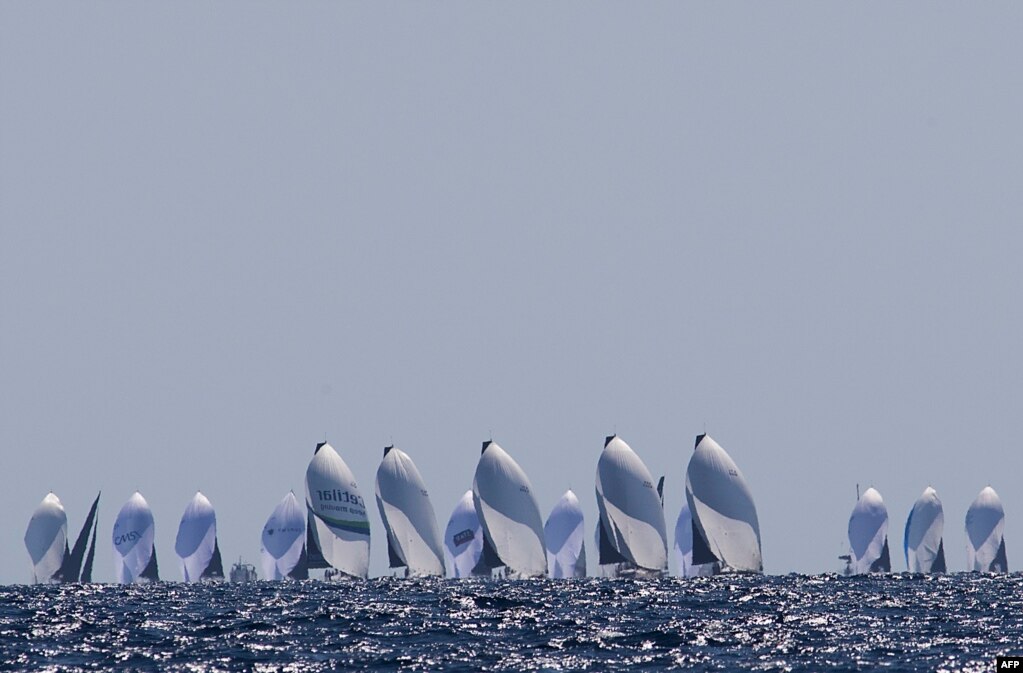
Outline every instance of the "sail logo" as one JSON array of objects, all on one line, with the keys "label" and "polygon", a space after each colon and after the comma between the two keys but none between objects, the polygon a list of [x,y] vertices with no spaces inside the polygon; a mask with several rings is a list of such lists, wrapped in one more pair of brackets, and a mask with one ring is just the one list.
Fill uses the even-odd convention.
[{"label": "sail logo", "polygon": [[527,486],[523,485],[519,487],[519,490],[524,493],[530,493],[529,489]]},{"label": "sail logo", "polygon": [[318,500],[322,502],[328,502],[349,503],[360,507],[365,508],[365,504],[364,499],[360,496],[353,495],[348,491],[343,491],[336,489],[321,490],[317,489],[316,492]]},{"label": "sail logo", "polygon": [[469,542],[474,539],[475,536],[473,531],[469,529],[466,529],[455,534],[453,538],[454,543],[456,546],[460,546]]},{"label": "sail logo", "polygon": [[114,537],[114,545],[117,546],[129,542],[135,542],[141,539],[142,535],[136,531],[131,531]]}]

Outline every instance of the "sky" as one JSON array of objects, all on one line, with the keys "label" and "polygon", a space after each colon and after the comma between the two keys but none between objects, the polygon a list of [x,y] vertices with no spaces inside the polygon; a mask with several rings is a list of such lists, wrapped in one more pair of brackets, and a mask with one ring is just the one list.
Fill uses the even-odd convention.
[{"label": "sky", "polygon": [[[288,489],[303,497],[305,470],[316,443],[327,439],[349,464],[368,503],[384,445],[394,443],[416,460],[442,526],[471,481],[482,440],[497,440],[529,474],[544,517],[568,487],[578,493],[590,530],[596,519],[593,478],[605,435],[617,432],[666,483],[665,512],[672,531],[696,434],[709,431],[743,469],[757,503],[766,573],[838,571],[857,484],[877,487],[889,508],[894,569],[902,570],[901,531],[913,501],[931,484],[945,504],[945,550],[952,571],[965,567],[964,511],[989,483],[1003,498],[1010,569],[1023,562],[1023,499],[1015,479],[1021,473],[1023,188],[1023,8],[1017,3],[509,3],[277,2],[73,3],[13,1],[0,8],[0,584],[28,582],[32,574],[22,538],[32,512],[50,489],[61,497],[74,535],[97,491],[102,490],[96,580],[113,580],[111,529],[117,511],[137,488],[152,505],[163,578],[181,579],[172,548],[178,521],[197,488],[215,505],[224,560],[258,562],[261,526]],[[371,504],[371,576],[388,572],[382,523]]]}]

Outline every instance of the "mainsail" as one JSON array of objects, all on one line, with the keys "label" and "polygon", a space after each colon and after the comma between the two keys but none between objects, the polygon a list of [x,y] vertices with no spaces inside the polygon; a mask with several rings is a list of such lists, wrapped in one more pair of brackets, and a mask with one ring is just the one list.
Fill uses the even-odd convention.
[{"label": "mainsail", "polygon": [[73,548],[66,550],[61,575],[63,581],[90,583],[92,579],[92,568],[95,551],[96,536],[98,525],[97,513],[100,494],[97,495],[91,506],[85,521],[76,540]]},{"label": "mainsail", "polygon": [[546,552],[543,539],[543,521],[527,475],[513,459],[494,441],[483,442],[482,453],[477,466],[473,483],[473,501],[484,531],[484,561],[491,568],[505,566],[509,577],[521,578],[546,576],[547,572]]},{"label": "mainsail", "polygon": [[32,515],[24,537],[26,548],[32,561],[33,583],[56,583],[62,580],[61,572],[65,559],[67,547],[67,518],[65,510],[59,498],[52,492],[45,496]]},{"label": "mainsail", "polygon": [[370,539],[370,531],[365,502],[359,491],[354,475],[335,449],[326,443],[320,443],[316,448],[306,472],[306,500],[308,515],[307,553],[310,569],[323,566],[315,562],[321,557],[328,564],[348,576],[365,579],[368,575]]},{"label": "mainsail", "polygon": [[625,441],[616,436],[606,437],[604,448],[598,461],[595,486],[599,515],[598,533],[599,561],[601,565],[617,564],[616,574],[632,574],[638,572],[645,575],[662,575],[667,566],[667,542],[666,527],[661,499],[651,474],[644,463]]},{"label": "mainsail", "polygon": [[197,492],[186,508],[180,522],[175,544],[175,551],[180,560],[184,582],[189,582],[205,579],[224,578],[222,561],[217,540],[215,511],[209,500],[201,492]]},{"label": "mainsail", "polygon": [[858,500],[851,514],[848,526],[848,533],[851,550],[851,570],[853,574],[863,574],[875,572],[891,572],[889,547],[887,538],[888,514],[880,493],[871,486]]},{"label": "mainsail", "polygon": [[586,562],[584,540],[584,516],[577,497],[572,490],[568,490],[559,500],[551,512],[544,526],[544,532],[549,573],[552,578],[577,578],[586,576]]},{"label": "mainsail", "polygon": [[713,563],[699,565],[693,564],[693,534],[692,517],[687,503],[684,499],[678,516],[674,533],[674,544],[673,548],[679,576],[684,577],[693,577],[708,576],[713,574],[714,567]]},{"label": "mainsail", "polygon": [[112,538],[115,563],[115,578],[117,582],[125,584],[141,580],[158,581],[158,563],[154,546],[155,530],[153,515],[147,502],[139,492],[135,492],[124,505],[119,512],[114,525]]},{"label": "mainsail", "polygon": [[473,502],[473,493],[470,489],[460,498],[451,515],[444,534],[444,552],[448,576],[458,578],[473,576],[490,576],[490,569],[482,561],[484,538],[480,521]]},{"label": "mainsail", "polygon": [[1004,528],[1004,510],[999,497],[992,487],[988,486],[981,490],[977,497],[970,506],[966,515],[967,553],[967,571],[1008,573],[1008,566],[1003,534]]},{"label": "mainsail", "polygon": [[933,488],[927,487],[915,503],[907,520],[904,536],[904,550],[908,572],[923,573],[946,573],[946,565],[943,544],[943,510],[941,502]]},{"label": "mainsail", "polygon": [[406,567],[408,576],[444,576],[443,552],[434,510],[422,477],[412,459],[404,452],[393,447],[386,447],[376,477],[376,500],[386,530],[390,567]]},{"label": "mainsail", "polygon": [[759,522],[752,494],[741,471],[728,453],[705,433],[696,437],[694,452],[687,469],[685,486],[687,503],[692,515],[693,565],[714,564],[715,572],[763,572]]},{"label": "mainsail", "polygon": [[264,578],[268,580],[297,579],[308,579],[305,547],[306,521],[300,505],[293,492],[289,492],[278,505],[268,519],[264,527],[261,538],[261,559]]}]

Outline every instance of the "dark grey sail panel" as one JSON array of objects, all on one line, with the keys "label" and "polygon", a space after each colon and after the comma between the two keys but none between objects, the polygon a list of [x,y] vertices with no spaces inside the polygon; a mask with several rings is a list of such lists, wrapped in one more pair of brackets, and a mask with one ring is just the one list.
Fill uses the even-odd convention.
[{"label": "dark grey sail panel", "polygon": [[711,550],[705,536],[699,527],[695,518],[693,518],[692,523],[693,548],[692,561],[692,565],[700,565],[713,563],[717,563],[720,561]]},{"label": "dark grey sail panel", "polygon": [[288,577],[295,580],[305,580],[309,579],[308,566],[308,560],[306,548],[304,546],[303,548],[298,561],[293,569],[288,573]]},{"label": "dark grey sail panel", "polygon": [[505,564],[501,559],[497,552],[490,543],[489,539],[484,534],[483,539],[483,552],[480,561],[488,570],[505,566]]},{"label": "dark grey sail panel", "polygon": [[610,542],[611,536],[607,531],[603,519],[598,520],[598,563],[601,565],[607,565],[627,562],[629,560],[621,554]]},{"label": "dark grey sail panel", "polygon": [[219,541],[215,540],[214,550],[209,564],[200,577],[205,578],[213,578],[224,579],[224,572],[221,554],[219,547]]},{"label": "dark grey sail panel", "polygon": [[1004,536],[1001,541],[997,552],[991,564],[990,569],[991,572],[1002,573],[1007,573],[1008,569],[1007,558],[1004,539]]},{"label": "dark grey sail panel", "polygon": [[870,566],[870,572],[891,572],[891,565],[888,541],[886,537],[880,557]]},{"label": "dark grey sail panel", "polygon": [[406,564],[395,550],[393,541],[391,535],[387,534],[387,544],[389,563],[390,568],[406,567]]},{"label": "dark grey sail panel", "polygon": [[947,572],[945,556],[943,545],[943,539],[939,544],[939,548],[934,562],[932,566],[931,571],[935,573],[943,573]]},{"label": "dark grey sail panel", "polygon": [[154,546],[150,560],[148,564],[140,576],[154,582],[159,581],[159,572],[156,548]]},{"label": "dark grey sail panel", "polygon": [[91,583],[92,581],[93,562],[94,563],[98,525],[94,525],[92,533],[90,545],[84,561],[81,576],[81,583]]},{"label": "dark grey sail panel", "polygon": [[314,525],[313,520],[316,515],[311,508],[308,508],[306,545],[306,553],[307,569],[310,570],[331,568],[330,564],[327,562],[320,549],[313,529]]},{"label": "dark grey sail panel", "polygon": [[98,494],[93,503],[71,551],[65,550],[65,558],[60,573],[63,582],[81,582],[82,567],[90,536],[96,526],[96,516],[100,495]]}]

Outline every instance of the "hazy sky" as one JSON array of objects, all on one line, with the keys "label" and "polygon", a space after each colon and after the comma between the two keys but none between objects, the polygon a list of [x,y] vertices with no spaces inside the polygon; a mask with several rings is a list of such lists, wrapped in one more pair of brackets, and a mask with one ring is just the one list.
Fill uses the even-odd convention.
[{"label": "hazy sky", "polygon": [[[178,520],[196,488],[216,506],[224,561],[257,561],[262,524],[289,488],[301,495],[314,445],[326,437],[352,467],[369,502],[383,445],[393,442],[414,457],[428,485],[441,525],[472,480],[481,442],[493,436],[530,475],[544,515],[571,485],[593,529],[595,465],[606,435],[616,430],[666,482],[666,515],[673,530],[695,435],[706,429],[743,468],[758,504],[767,573],[837,571],[857,483],[878,487],[889,507],[894,568],[903,570],[902,529],[911,504],[930,483],[944,502],[949,567],[965,567],[964,510],[984,485],[992,484],[1005,503],[1009,567],[1023,568],[1023,497],[1020,492],[1023,385],[1023,85],[1023,7],[1018,3],[300,3],[0,3],[0,583],[31,579],[22,537],[33,509],[51,488],[62,498],[76,533],[97,490],[103,491],[96,579],[113,579],[110,531],[118,508],[138,488],[153,506],[163,577],[180,579],[173,546]],[[371,575],[386,571],[385,536],[373,503]]]}]

